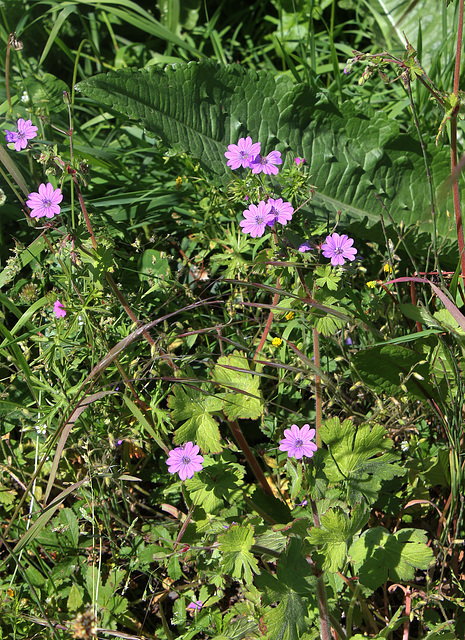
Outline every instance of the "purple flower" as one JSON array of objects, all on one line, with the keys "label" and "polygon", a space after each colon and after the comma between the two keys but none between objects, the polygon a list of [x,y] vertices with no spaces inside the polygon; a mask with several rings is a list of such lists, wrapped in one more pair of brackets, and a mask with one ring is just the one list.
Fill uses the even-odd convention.
[{"label": "purple flower", "polygon": [[25,121],[22,117],[17,122],[17,132],[5,131],[6,139],[7,143],[14,143],[15,150],[19,151],[26,148],[29,140],[35,138],[37,135],[38,128],[32,125],[32,121],[30,120]]},{"label": "purple flower", "polygon": [[258,206],[251,204],[247,210],[243,211],[243,215],[245,219],[240,222],[243,233],[249,233],[254,238],[263,236],[268,222],[275,217],[271,213],[271,205],[260,200]]},{"label": "purple flower", "polygon": [[326,240],[322,247],[323,256],[327,258],[331,258],[331,263],[333,266],[342,265],[345,263],[345,259],[352,261],[355,259],[356,249],[352,247],[354,240],[350,238],[345,234],[341,235],[334,233],[331,235],[326,237]]},{"label": "purple flower", "polygon": [[312,457],[315,451],[317,451],[317,445],[311,440],[315,437],[316,433],[315,429],[310,429],[310,425],[306,424],[300,429],[297,425],[293,424],[290,429],[286,429],[284,432],[285,438],[280,441],[279,451],[288,451],[288,456],[300,459],[304,456],[308,457]]},{"label": "purple flower", "polygon": [[169,452],[168,458],[166,462],[169,473],[179,473],[179,477],[183,481],[194,476],[194,473],[202,470],[202,465],[204,458],[199,453],[199,447],[191,442],[187,442],[186,444]]},{"label": "purple flower", "polygon": [[252,173],[257,174],[262,172],[269,176],[271,174],[276,175],[278,172],[278,168],[274,165],[278,165],[282,164],[281,153],[278,151],[272,151],[266,156],[261,155],[257,155],[253,160],[251,160],[249,165],[252,171]]},{"label": "purple flower", "polygon": [[54,312],[56,318],[64,317],[66,316],[66,312],[64,308],[62,303],[57,299],[54,304],[53,308],[53,312]]},{"label": "purple flower", "polygon": [[198,601],[192,602],[187,606],[187,609],[192,609],[190,610],[198,611],[202,609],[203,605],[202,601],[200,600],[196,600]]},{"label": "purple flower", "polygon": [[26,205],[32,209],[30,216],[38,218],[45,216],[48,218],[52,218],[60,213],[59,203],[62,201],[63,197],[60,188],[54,189],[51,183],[46,184],[42,183],[39,187],[37,192],[30,193],[26,202]]},{"label": "purple flower", "polygon": [[295,160],[296,165],[299,166],[302,164],[303,164],[307,161],[305,160],[307,159],[303,158],[296,157]]},{"label": "purple flower", "polygon": [[280,198],[276,200],[269,198],[267,204],[271,205],[271,211],[270,213],[273,217],[266,223],[270,226],[273,226],[276,221],[282,225],[286,225],[292,218],[294,210],[290,202],[285,202]]},{"label": "purple flower", "polygon": [[299,249],[298,247],[299,252],[306,253],[304,252],[309,251],[313,250],[313,249],[310,244],[309,241],[305,241],[304,243],[300,244]]},{"label": "purple flower", "polygon": [[228,151],[224,154],[226,158],[228,158],[227,166],[230,166],[232,170],[238,169],[239,167],[248,168],[251,160],[260,153],[261,143],[253,143],[252,139],[249,135],[247,138],[240,138],[237,145],[231,143],[228,147]]}]

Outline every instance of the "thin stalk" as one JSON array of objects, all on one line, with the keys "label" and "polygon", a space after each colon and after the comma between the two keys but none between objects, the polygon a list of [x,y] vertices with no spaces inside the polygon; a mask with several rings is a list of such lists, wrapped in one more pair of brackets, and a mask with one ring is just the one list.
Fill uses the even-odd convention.
[{"label": "thin stalk", "polygon": [[[458,180],[455,180],[452,187],[453,195],[455,220],[456,224],[459,251],[460,255],[461,271],[462,278],[465,278],[465,247],[462,216],[461,211],[460,194]],[[454,94],[458,96],[460,73],[461,54],[463,31],[463,22],[464,0],[460,0],[459,5],[459,19],[457,39],[457,45],[454,78]],[[457,165],[457,113],[453,113],[450,119],[451,133],[451,173],[455,172]]]},{"label": "thin stalk", "polygon": [[[321,446],[321,439],[319,431],[322,423],[322,390],[321,379],[317,372],[315,374],[315,401],[316,417],[315,421],[316,429],[316,444],[319,449]],[[319,333],[317,329],[313,326],[313,343],[314,361],[316,369],[319,371],[320,367]]]},{"label": "thin stalk", "polygon": [[[264,331],[259,344],[252,360],[254,362],[261,351],[265,342],[271,326],[274,315],[272,309],[270,311]],[[279,293],[275,293],[272,303],[273,307],[277,305],[279,298]],[[280,281],[278,276],[276,287],[278,290],[280,287]]]},{"label": "thin stalk", "polygon": [[[323,571],[317,569],[310,559],[309,560],[314,574],[317,579],[317,590],[316,590],[320,624],[320,640],[332,640],[330,620],[329,619],[328,606]],[[310,501],[313,517],[315,527],[320,527],[320,521],[316,504],[314,500],[310,498]]]},{"label": "thin stalk", "polygon": [[262,470],[248,444],[241,430],[237,421],[229,421],[228,423],[234,437],[238,445],[242,451],[254,474],[265,494],[273,496],[272,490]]}]

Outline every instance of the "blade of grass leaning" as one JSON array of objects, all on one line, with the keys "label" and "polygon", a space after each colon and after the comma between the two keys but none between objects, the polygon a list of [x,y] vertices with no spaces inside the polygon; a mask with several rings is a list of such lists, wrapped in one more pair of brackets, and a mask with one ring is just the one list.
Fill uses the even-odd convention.
[{"label": "blade of grass leaning", "polygon": [[77,7],[74,5],[69,5],[62,10],[56,20],[50,33],[49,37],[43,50],[42,54],[38,63],[38,67],[41,67],[49,52],[63,24],[67,19],[70,14],[77,11]]}]

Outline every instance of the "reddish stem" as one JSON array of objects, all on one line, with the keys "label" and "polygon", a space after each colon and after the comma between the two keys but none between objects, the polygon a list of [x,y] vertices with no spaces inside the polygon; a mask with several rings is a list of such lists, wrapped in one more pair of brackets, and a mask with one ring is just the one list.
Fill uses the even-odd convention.
[{"label": "reddish stem", "polygon": [[229,425],[238,445],[244,454],[256,478],[263,490],[268,495],[273,496],[272,490],[262,470],[248,444],[241,430],[237,421],[229,421]]}]

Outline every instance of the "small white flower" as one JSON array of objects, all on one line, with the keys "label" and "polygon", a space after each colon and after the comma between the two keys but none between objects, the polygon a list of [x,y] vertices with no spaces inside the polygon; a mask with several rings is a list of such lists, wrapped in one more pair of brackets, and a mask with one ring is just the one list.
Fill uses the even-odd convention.
[{"label": "small white flower", "polygon": [[38,435],[41,436],[46,435],[47,429],[47,428],[45,424],[36,424],[35,427],[35,429]]},{"label": "small white flower", "polygon": [[409,442],[405,440],[403,440],[400,445],[401,450],[404,452],[408,451],[409,447]]},{"label": "small white flower", "polygon": [[23,91],[23,93],[21,97],[21,102],[25,103],[29,102],[29,96],[27,92],[25,91]]}]

